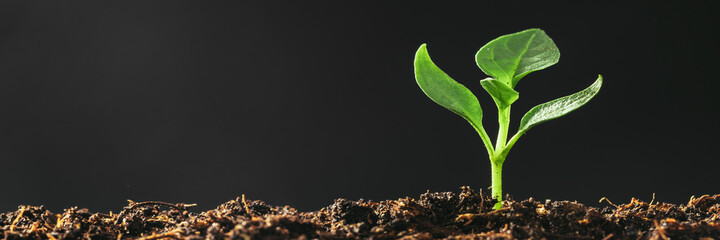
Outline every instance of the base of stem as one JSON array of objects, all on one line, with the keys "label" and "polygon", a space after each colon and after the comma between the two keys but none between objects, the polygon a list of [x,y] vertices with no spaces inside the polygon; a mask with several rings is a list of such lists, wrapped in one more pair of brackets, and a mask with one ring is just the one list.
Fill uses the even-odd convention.
[{"label": "base of stem", "polygon": [[503,161],[492,161],[491,159],[492,183],[491,187],[492,193],[492,197],[498,201],[498,203],[496,203],[494,207],[496,210],[501,208],[502,206],[502,167]]}]

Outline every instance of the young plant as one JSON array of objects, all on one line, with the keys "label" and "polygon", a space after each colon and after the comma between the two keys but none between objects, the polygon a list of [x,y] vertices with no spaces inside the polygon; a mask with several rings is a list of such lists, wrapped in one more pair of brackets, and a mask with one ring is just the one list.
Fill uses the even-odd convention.
[{"label": "young plant", "polygon": [[482,124],[483,112],[476,96],[464,86],[455,81],[434,64],[427,53],[426,44],[422,44],[416,53],[414,63],[416,81],[425,94],[436,103],[459,115],[468,121],[478,133],[484,144],[491,162],[492,196],[499,202],[494,206],[498,210],[502,205],[502,166],[509,152],[521,136],[533,127],[543,122],[560,117],[584,105],[597,94],[601,87],[603,79],[600,75],[592,85],[582,91],[535,106],[526,113],[521,120],[518,131],[508,140],[511,106],[518,98],[519,94],[514,90],[518,82],[529,73],[546,68],[558,62],[560,54],[554,42],[541,29],[529,29],[520,32],[502,36],[491,41],[481,48],[475,56],[477,64],[482,71],[491,77],[480,80],[481,85],[493,99],[498,110],[499,130],[494,147]]}]

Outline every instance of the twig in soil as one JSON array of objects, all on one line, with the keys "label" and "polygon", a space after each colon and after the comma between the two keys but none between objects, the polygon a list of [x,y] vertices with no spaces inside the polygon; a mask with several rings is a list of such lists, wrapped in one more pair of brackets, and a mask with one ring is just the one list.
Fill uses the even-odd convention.
[{"label": "twig in soil", "polygon": [[599,203],[602,203],[603,200],[607,201],[608,203],[616,207],[617,208],[621,208],[617,205],[613,204],[610,200],[605,197],[602,197],[599,201]]},{"label": "twig in soil", "polygon": [[655,197],[655,193],[653,193],[652,197],[653,195],[651,202],[650,201],[649,205],[652,205],[653,201],[654,203]]},{"label": "twig in soil", "polygon": [[58,215],[59,219],[60,218],[56,223],[55,229],[60,229],[60,228],[63,224],[65,220],[69,217],[69,214],[65,213],[64,213],[61,218],[59,214]]},{"label": "twig in soil", "polygon": [[462,226],[466,226],[470,224],[476,217],[481,216],[488,216],[497,214],[508,211],[511,209],[509,208],[502,208],[500,209],[495,210],[485,213],[480,213],[476,214],[472,213],[461,214],[456,217],[455,221],[463,220],[467,221]]},{"label": "twig in soil", "polygon": [[19,220],[23,215],[25,211],[25,206],[21,206],[21,210],[20,208],[19,213],[13,221],[10,227],[10,232],[14,232],[14,230],[16,226],[19,221]]},{"label": "twig in soil", "polygon": [[47,223],[49,222],[45,222],[43,223],[43,227],[44,227],[48,229],[52,229],[54,228]]},{"label": "twig in soil", "polygon": [[175,239],[180,239],[182,238],[181,234],[182,230],[178,229],[176,229],[171,231],[160,234],[155,234],[154,232],[151,236],[143,237],[137,240],[143,240],[162,239],[172,238]]},{"label": "twig in soil", "polygon": [[469,213],[465,214],[462,214],[458,215],[458,216],[455,220],[457,221],[462,220],[460,219],[467,221],[462,225],[465,226],[466,226],[473,222],[474,218],[478,215],[476,214]]},{"label": "twig in soil", "polygon": [[53,240],[58,240],[56,238],[49,233],[46,233],[46,237],[47,235],[48,239]]},{"label": "twig in soil", "polygon": [[196,206],[198,204],[187,204],[181,203],[173,204],[164,202],[156,201],[149,201],[137,203],[131,200],[127,200],[130,202],[130,206],[126,207],[117,215],[117,220],[116,218],[115,224],[119,224],[120,221],[127,211],[129,211],[141,206],[154,205],[160,205],[170,207],[175,209],[179,211],[183,211],[190,207]]},{"label": "twig in soil", "polygon": [[610,234],[603,238],[602,240],[608,240],[615,235],[612,233],[610,233]]},{"label": "twig in soil", "polygon": [[656,229],[660,235],[664,240],[668,240],[667,236],[665,234],[664,229],[660,227],[657,221],[658,220],[653,220],[654,226],[655,224]]},{"label": "twig in soil", "polygon": [[242,202],[246,211],[246,212],[248,215],[252,215],[250,211],[247,202],[246,204],[245,196],[246,195],[242,194]]},{"label": "twig in soil", "polygon": [[41,221],[36,221],[36,223],[35,221],[31,227],[30,232],[31,233],[35,233],[33,232],[37,231],[37,227],[39,226],[40,222]]},{"label": "twig in soil", "polygon": [[692,195],[690,198],[689,203],[688,201],[688,206],[692,205],[693,200],[695,199],[695,195]]},{"label": "twig in soil", "polygon": [[93,214],[104,218],[113,218],[112,213],[111,211],[111,214],[99,213],[97,213]]}]

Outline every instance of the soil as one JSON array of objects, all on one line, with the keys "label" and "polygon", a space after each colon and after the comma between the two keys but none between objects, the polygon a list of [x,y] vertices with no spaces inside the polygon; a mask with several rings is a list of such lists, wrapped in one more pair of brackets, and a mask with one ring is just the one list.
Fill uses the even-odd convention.
[{"label": "soil", "polygon": [[605,200],[606,207],[600,209],[569,201],[507,200],[501,210],[492,209],[495,202],[488,196],[474,191],[467,187],[462,187],[460,193],[450,192],[424,193],[417,200],[409,197],[378,202],[359,200],[336,199],[333,204],[314,212],[300,212],[289,206],[272,206],[261,201],[238,198],[225,203],[212,210],[198,213],[191,211],[193,204],[154,202],[131,202],[118,214],[95,213],[76,207],[70,208],[59,214],[52,213],[41,206],[19,206],[17,211],[0,214],[0,236],[4,239],[665,239],[720,239],[720,194],[712,196],[707,195],[691,199],[688,204],[680,205],[633,199],[629,203],[617,205]]}]

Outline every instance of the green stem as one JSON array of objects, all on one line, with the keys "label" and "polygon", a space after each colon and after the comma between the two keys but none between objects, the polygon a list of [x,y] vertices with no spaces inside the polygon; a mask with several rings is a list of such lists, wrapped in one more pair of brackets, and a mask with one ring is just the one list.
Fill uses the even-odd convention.
[{"label": "green stem", "polygon": [[500,209],[502,206],[502,166],[506,157],[507,137],[509,128],[510,112],[510,106],[503,108],[498,108],[498,119],[499,127],[497,140],[495,148],[495,154],[490,155],[492,176],[492,197],[498,201],[493,208]]},{"label": "green stem", "polygon": [[496,210],[502,208],[502,167],[505,160],[509,152],[517,141],[525,132],[518,132],[508,141],[506,146],[496,151],[497,155],[495,155],[490,158],[491,162],[492,180],[491,187],[492,185],[492,197],[498,201],[494,207]]},{"label": "green stem", "polygon": [[502,168],[504,159],[491,159],[491,164],[492,184],[491,182],[492,197],[498,201],[493,208],[500,209],[502,206]]},{"label": "green stem", "polygon": [[499,125],[498,136],[496,140],[496,144],[495,149],[499,151],[500,151],[506,146],[509,127],[510,117],[510,108],[509,106],[503,109],[498,108],[498,121]]}]

